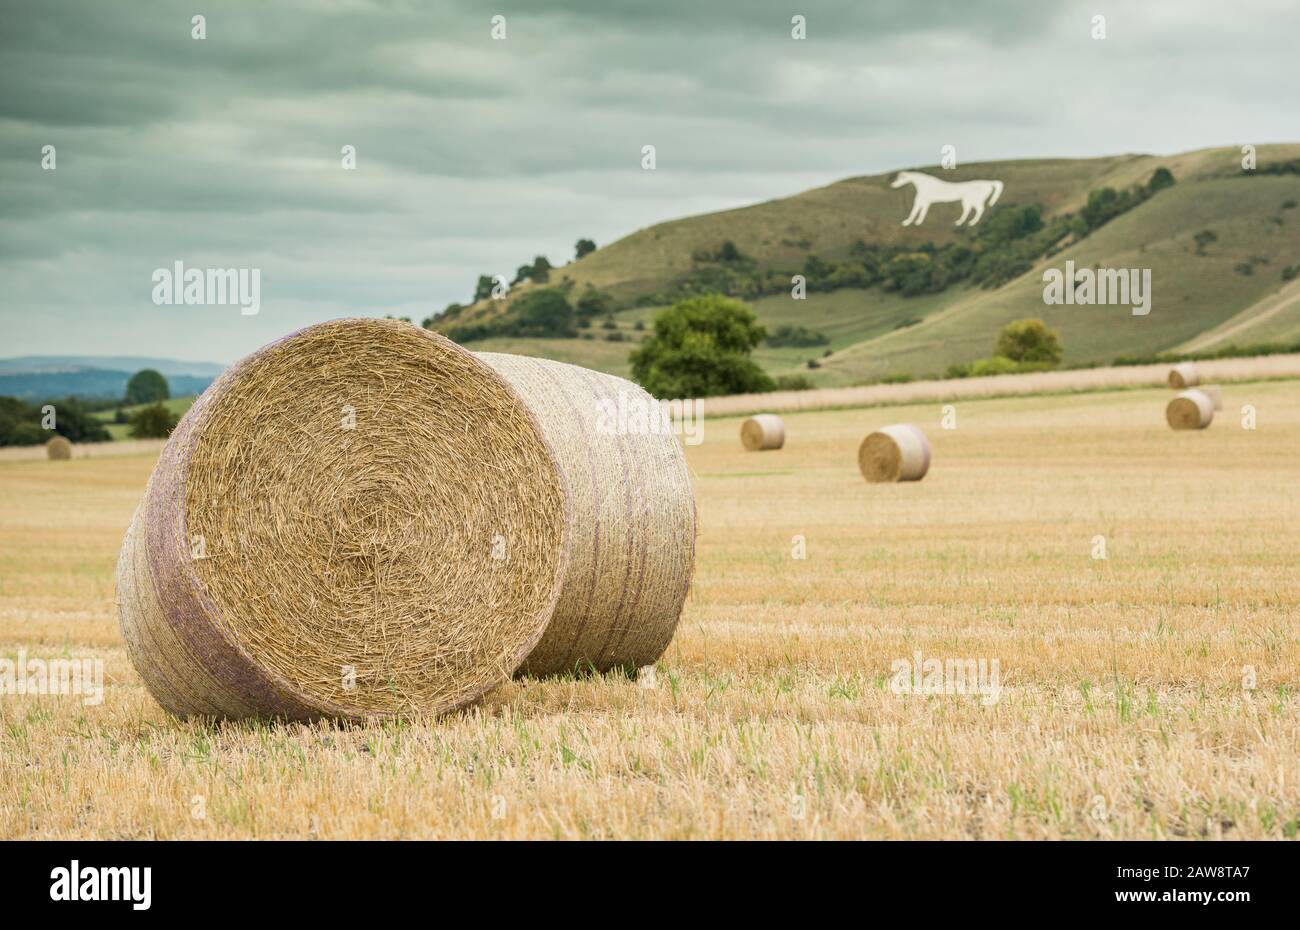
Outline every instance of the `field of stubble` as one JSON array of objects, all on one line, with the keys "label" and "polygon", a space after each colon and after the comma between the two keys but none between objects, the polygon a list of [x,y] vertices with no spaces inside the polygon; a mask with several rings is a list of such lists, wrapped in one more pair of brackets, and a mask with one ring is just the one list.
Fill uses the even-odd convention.
[{"label": "field of stubble", "polygon": [[[124,654],[113,603],[113,567],[122,535],[152,465],[151,455],[66,461],[0,461],[0,657],[102,657],[107,678],[103,704],[86,707],[78,697],[0,696],[0,835],[5,837],[1018,838],[1294,838],[1300,825],[1300,569],[1300,381],[1229,386],[1219,419],[1205,433],[1173,433],[1162,423],[1167,390],[958,402],[956,430],[940,429],[940,404],[788,414],[786,451],[744,454],[737,441],[738,419],[708,420],[704,445],[688,448],[701,516],[696,583],[675,640],[649,689],[623,676],[510,683],[475,709],[445,718],[356,727],[177,722],[155,706]],[[855,447],[869,429],[901,420],[922,424],[934,443],[934,466],[923,483],[870,487],[856,473]],[[892,662],[922,657],[998,661],[1001,690],[995,703],[974,695],[897,695],[890,687]],[[1242,430],[1239,408],[1257,407],[1258,429]]]}]

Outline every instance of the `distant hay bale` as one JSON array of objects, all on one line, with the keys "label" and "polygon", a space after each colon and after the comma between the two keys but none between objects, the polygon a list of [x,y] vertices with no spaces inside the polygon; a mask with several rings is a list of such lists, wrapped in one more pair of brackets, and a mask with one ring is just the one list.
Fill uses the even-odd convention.
[{"label": "distant hay bale", "polygon": [[1222,410],[1223,404],[1223,397],[1221,388],[1216,385],[1200,385],[1197,390],[1209,397],[1216,412]]},{"label": "distant hay bale", "polygon": [[632,669],[653,665],[664,653],[675,630],[694,570],[695,507],[683,450],[662,414],[658,402],[638,386],[620,378],[553,361],[494,353],[477,353],[524,398],[554,450],[568,486],[572,508],[570,555],[559,601],[544,635],[519,669],[519,675],[546,675],[593,669],[601,672],[617,667]]},{"label": "distant hay bale", "polygon": [[928,439],[918,427],[908,424],[899,424],[883,428],[867,436],[861,444],[858,453],[859,467],[866,480],[874,483],[919,480],[925,476],[930,465],[931,451]]},{"label": "distant hay bale", "polygon": [[1183,362],[1175,365],[1171,370],[1168,377],[1169,387],[1181,390],[1197,386],[1200,381],[1199,372],[1195,365],[1189,362]]},{"label": "distant hay bale", "polygon": [[745,420],[741,427],[741,439],[743,447],[748,451],[774,450],[782,448],[785,440],[785,430],[783,421],[779,416],[772,414],[758,414]]},{"label": "distant hay bale", "polygon": [[1166,418],[1170,427],[1176,430],[1201,429],[1208,427],[1212,421],[1215,408],[1213,401],[1208,395],[1199,390],[1188,390],[1182,392],[1170,401],[1166,410]]},{"label": "distant hay bale", "polygon": [[66,438],[61,435],[56,434],[49,439],[45,445],[48,459],[53,460],[70,460],[72,457],[72,443]]},{"label": "distant hay bale", "polygon": [[[301,330],[234,364],[197,400],[165,446],[126,537],[117,569],[118,601],[128,653],[150,691],[164,708],[177,715],[363,718],[410,712],[437,713],[469,703],[507,679],[541,638],[559,599],[569,553],[569,498],[556,456],[528,405],[493,368],[445,338],[399,321],[336,320]],[[663,463],[623,461],[621,467],[646,476]],[[645,590],[644,578],[628,577],[628,591]],[[621,606],[620,619],[635,617],[638,604]],[[650,500],[627,505],[654,508]]]}]

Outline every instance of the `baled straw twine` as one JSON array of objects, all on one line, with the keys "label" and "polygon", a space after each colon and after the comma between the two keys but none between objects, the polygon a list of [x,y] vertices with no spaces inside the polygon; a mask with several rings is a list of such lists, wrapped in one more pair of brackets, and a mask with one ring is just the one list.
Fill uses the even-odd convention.
[{"label": "baled straw twine", "polygon": [[1188,390],[1182,392],[1170,401],[1166,409],[1166,418],[1169,426],[1174,430],[1202,429],[1208,427],[1212,421],[1215,408],[1212,398],[1200,390]]},{"label": "baled straw twine", "polygon": [[748,451],[757,451],[779,449],[783,447],[785,439],[785,430],[783,421],[779,416],[772,414],[758,414],[745,420],[741,427],[741,445]]},{"label": "baled straw twine", "polygon": [[660,416],[658,403],[640,387],[624,379],[549,360],[494,353],[478,353],[478,357],[504,378],[527,404],[556,453],[570,493],[573,517],[568,565],[560,598],[542,639],[520,668],[520,674],[540,675],[649,666],[663,654],[673,636],[693,574],[696,524],[694,500],[682,447]]},{"label": "baled straw twine", "polygon": [[928,439],[918,427],[910,424],[896,424],[881,429],[868,435],[859,446],[858,461],[860,470],[866,480],[873,483],[920,480],[928,472],[931,458],[931,449]]},{"label": "baled straw twine", "polygon": [[251,355],[228,370],[202,395],[169,438],[128,532],[118,567],[119,608],[130,657],[159,704],[177,715],[356,718],[412,711],[435,713],[466,704],[508,678],[541,637],[559,597],[568,554],[568,495],[563,475],[534,415],[502,378],[460,346],[407,323],[369,319],[335,321],[304,329]]}]

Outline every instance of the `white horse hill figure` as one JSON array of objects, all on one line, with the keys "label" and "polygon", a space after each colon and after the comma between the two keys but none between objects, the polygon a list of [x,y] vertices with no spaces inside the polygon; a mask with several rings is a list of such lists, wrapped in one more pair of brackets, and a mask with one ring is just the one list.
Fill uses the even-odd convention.
[{"label": "white horse hill figure", "polygon": [[999,180],[975,180],[960,182],[949,182],[923,173],[912,171],[901,171],[891,185],[894,189],[910,184],[915,185],[916,195],[909,215],[901,225],[920,225],[925,219],[929,207],[935,203],[961,202],[963,210],[955,225],[962,225],[973,210],[974,214],[969,225],[975,225],[981,218],[986,207],[995,204],[1005,188]]}]

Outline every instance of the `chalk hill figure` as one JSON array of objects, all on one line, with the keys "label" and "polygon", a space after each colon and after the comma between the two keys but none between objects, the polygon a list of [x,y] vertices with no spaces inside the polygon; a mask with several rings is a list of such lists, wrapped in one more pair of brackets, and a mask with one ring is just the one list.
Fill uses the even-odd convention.
[{"label": "chalk hill figure", "polygon": [[900,171],[891,185],[892,189],[911,184],[915,186],[916,194],[910,213],[901,225],[920,225],[924,220],[930,206],[935,203],[962,202],[962,213],[955,225],[963,225],[973,211],[974,215],[969,225],[975,225],[983,215],[985,207],[995,204],[1003,191],[1003,182],[996,180],[974,180],[962,182],[949,182],[923,173],[911,171]]}]

